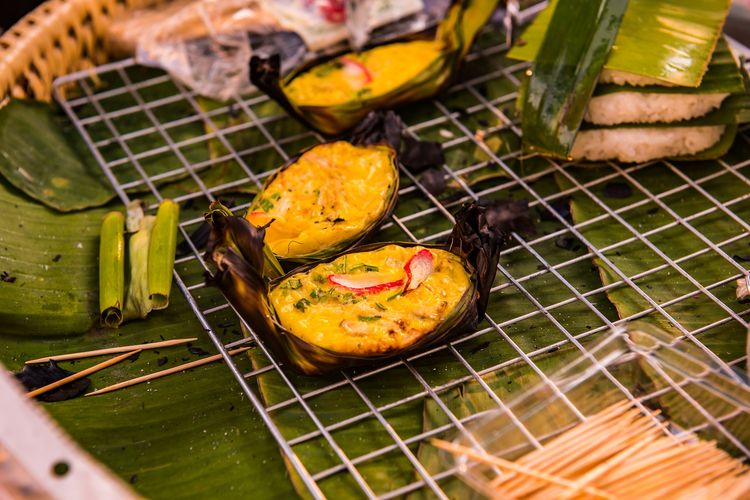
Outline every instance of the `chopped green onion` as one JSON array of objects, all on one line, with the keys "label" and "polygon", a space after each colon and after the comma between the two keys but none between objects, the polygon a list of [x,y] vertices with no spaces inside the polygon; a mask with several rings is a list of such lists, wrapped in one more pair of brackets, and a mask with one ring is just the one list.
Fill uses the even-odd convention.
[{"label": "chopped green onion", "polygon": [[272,202],[264,198],[262,198],[259,203],[260,208],[264,211],[267,212],[273,209],[274,205]]},{"label": "chopped green onion", "polygon": [[375,303],[375,305],[378,309],[382,311],[386,311],[388,309],[385,306],[380,303]]},{"label": "chopped green onion", "polygon": [[362,263],[364,264],[358,264],[350,268],[349,271],[352,272],[356,270],[362,269],[366,272],[375,272],[379,271],[379,267],[366,264]]},{"label": "chopped green onion", "polygon": [[387,301],[391,301],[395,299],[401,295],[402,295],[403,292],[401,291],[391,296],[386,299]]},{"label": "chopped green onion", "polygon": [[298,289],[302,287],[302,283],[300,279],[291,278],[287,280],[279,287],[282,289],[289,289],[294,290]]},{"label": "chopped green onion", "polygon": [[372,322],[380,320],[383,317],[379,316],[360,316],[362,315],[358,316],[359,321],[366,322]]},{"label": "chopped green onion", "polygon": [[308,300],[303,298],[294,304],[294,307],[302,312],[305,312],[306,308],[311,304]]}]

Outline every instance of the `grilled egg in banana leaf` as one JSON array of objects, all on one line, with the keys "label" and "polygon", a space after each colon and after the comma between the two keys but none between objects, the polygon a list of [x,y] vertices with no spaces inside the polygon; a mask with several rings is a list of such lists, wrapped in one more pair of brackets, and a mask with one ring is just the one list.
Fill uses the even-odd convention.
[{"label": "grilled egg in banana leaf", "polygon": [[240,315],[277,357],[303,373],[312,375],[401,356],[475,326],[483,316],[495,274],[501,246],[511,231],[528,229],[530,222],[526,202],[503,200],[487,206],[472,204],[463,206],[456,216],[456,224],[447,244],[442,246],[407,243],[379,243],[367,245],[324,261],[299,267],[281,278],[267,279],[263,274],[263,242],[265,230],[251,224],[215,203],[206,217],[213,229],[208,256],[218,271],[214,280]]},{"label": "grilled egg in banana leaf", "polygon": [[447,84],[467,52],[480,28],[486,23],[498,4],[498,0],[455,0],[432,38],[426,34],[415,36],[411,40],[385,44],[359,52],[351,52],[309,63],[282,78],[280,74],[280,61],[278,55],[265,59],[253,56],[250,70],[252,82],[309,126],[325,134],[338,134],[354,126],[372,110],[389,107],[433,96]]},{"label": "grilled egg in banana leaf", "polygon": [[347,140],[339,140],[316,145],[295,156],[268,178],[261,192],[254,198],[245,218],[256,226],[265,226],[265,243],[278,258],[300,263],[309,262],[335,255],[359,242],[380,225],[391,213],[398,198],[399,172],[397,152],[400,143],[401,125],[397,115],[391,113],[372,113]]}]

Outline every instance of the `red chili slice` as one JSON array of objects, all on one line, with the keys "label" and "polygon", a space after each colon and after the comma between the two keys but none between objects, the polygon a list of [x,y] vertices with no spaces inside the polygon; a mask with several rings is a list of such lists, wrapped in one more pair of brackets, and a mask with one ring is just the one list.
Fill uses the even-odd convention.
[{"label": "red chili slice", "polygon": [[425,281],[430,274],[432,274],[434,267],[434,258],[431,252],[426,249],[422,249],[411,258],[404,267],[407,277],[407,284],[405,288],[407,290],[412,290],[418,287],[421,283]]},{"label": "red chili slice", "polygon": [[402,279],[394,281],[382,282],[383,276],[372,273],[365,274],[347,275],[339,274],[335,274],[328,276],[328,282],[333,285],[346,289],[358,295],[377,293],[382,291],[400,287],[404,284]]},{"label": "red chili slice", "polygon": [[341,0],[329,0],[328,2],[319,6],[320,11],[328,22],[335,23],[343,23],[346,19],[346,10],[344,2]]},{"label": "red chili slice", "polygon": [[364,64],[354,59],[345,56],[340,58],[341,63],[351,68],[355,68],[363,77],[363,82],[365,85],[370,83],[373,80],[371,72],[368,69]]}]

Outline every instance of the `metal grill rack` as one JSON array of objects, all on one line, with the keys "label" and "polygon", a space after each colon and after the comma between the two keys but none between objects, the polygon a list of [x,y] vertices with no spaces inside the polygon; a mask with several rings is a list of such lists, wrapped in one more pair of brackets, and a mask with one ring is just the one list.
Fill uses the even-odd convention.
[{"label": "metal grill rack", "polygon": [[[526,237],[514,233],[512,244],[503,250],[488,315],[478,331],[383,366],[344,372],[333,378],[314,379],[297,376],[278,364],[256,337],[228,340],[224,325],[234,312],[216,291],[204,285],[203,271],[209,271],[200,250],[190,243],[190,253],[177,258],[174,279],[199,321],[303,484],[317,498],[329,493],[325,482],[343,474],[367,497],[392,498],[423,489],[445,499],[444,485],[456,470],[435,467],[420,460],[420,448],[430,437],[466,433],[466,426],[481,414],[458,415],[445,394],[469,383],[481,388],[495,407],[507,411],[507,400],[491,384],[491,376],[523,368],[526,378],[549,386],[561,397],[544,362],[565,351],[589,356],[590,341],[625,321],[646,317],[658,317],[679,331],[681,341],[698,347],[728,375],[737,379],[736,368],[748,362],[745,355],[712,350],[707,339],[730,335],[743,346],[750,310],[733,300],[735,280],[749,275],[743,260],[733,258],[750,240],[750,224],[738,214],[750,204],[750,155],[731,155],[706,167],[704,175],[667,161],[635,165],[605,164],[606,173],[592,178],[583,167],[544,159],[523,158],[517,146],[521,131],[510,112],[525,65],[505,60],[500,34],[487,31],[467,62],[463,78],[439,99],[408,107],[402,115],[413,137],[442,140],[448,159],[443,169],[453,197],[432,196],[415,174],[403,169],[399,206],[377,237],[428,243],[445,239],[453,222],[452,212],[461,202],[503,195],[526,198],[533,210],[546,214],[550,230]],[[142,70],[130,59],[62,77],[55,84],[56,95],[124,203],[141,196],[151,211],[168,194],[185,207],[179,234],[185,239],[202,221],[200,212],[224,192],[259,187],[270,172],[303,147],[323,139],[297,125],[263,95],[236,97],[230,103],[208,107],[197,95],[163,73]],[[693,409],[705,419],[690,431],[710,430],[729,439],[738,454],[750,459],[750,449],[724,424],[736,415],[714,415],[695,402]],[[428,404],[439,412],[444,425],[406,433],[397,417],[402,408]],[[395,458],[408,461],[411,477],[379,486],[365,470],[369,463]],[[352,451],[340,438],[349,428],[365,423],[382,435],[370,449]],[[585,202],[597,214],[576,224],[560,210],[559,203],[570,198]],[[616,256],[634,247],[646,252],[656,262],[633,272]],[[320,404],[341,397],[359,404],[336,421],[320,412]],[[255,342],[256,363],[249,371],[227,353],[230,349]],[[699,228],[707,220],[733,224],[737,231],[717,242]],[[625,290],[637,305],[618,319],[606,297]],[[662,245],[666,238],[680,238],[692,237],[699,249],[677,256]],[[333,461],[321,470],[310,470],[310,449],[325,448]],[[657,285],[665,276],[680,282],[684,291],[665,300]],[[626,184],[632,192],[626,201],[604,195],[602,189],[614,184]],[[258,389],[263,381],[284,389],[286,395],[270,402]],[[592,356],[600,370],[627,399],[637,397]],[[714,190],[717,183],[729,180],[743,192],[729,199]],[[696,320],[684,312],[698,305],[713,310],[710,320]],[[166,194],[165,178],[193,184],[179,193]],[[664,217],[664,223],[650,228],[639,219],[646,210]],[[603,242],[595,231],[605,224],[619,227],[617,236]],[[397,378],[404,392],[394,399],[379,390]],[[737,137],[737,149],[750,152],[750,129],[745,127]],[[208,173],[229,164],[237,175],[215,181]],[[592,258],[609,270],[609,279],[603,283],[591,268]],[[491,343],[504,353],[489,361],[477,355]],[[291,435],[284,411],[293,411],[300,425]],[[675,199],[695,201],[700,209],[687,214]],[[711,281],[699,272],[704,262],[718,268]],[[493,174],[493,182],[474,183],[471,175]],[[192,153],[201,147],[214,151],[208,158]],[[245,210],[252,196],[248,193],[235,210]],[[535,447],[542,438],[522,429]],[[448,380],[435,373],[437,364],[449,374]],[[651,174],[658,169],[664,181],[653,182]],[[504,91],[494,94],[486,89],[490,83]],[[648,401],[655,394],[638,394],[639,401]],[[236,140],[252,136],[253,145]],[[586,417],[569,401],[580,420]],[[544,291],[555,289],[552,301]]]}]

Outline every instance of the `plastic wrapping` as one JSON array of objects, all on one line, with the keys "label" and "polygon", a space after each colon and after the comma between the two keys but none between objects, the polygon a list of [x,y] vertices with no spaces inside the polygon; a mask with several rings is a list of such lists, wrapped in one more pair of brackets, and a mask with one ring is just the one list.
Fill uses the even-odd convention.
[{"label": "plastic wrapping", "polygon": [[[455,0],[434,34],[426,32],[413,36],[410,41],[417,43],[432,41],[438,56],[431,60],[426,67],[409,80],[392,88],[381,89],[376,94],[369,85],[374,81],[365,64],[355,60],[353,55],[342,51],[333,57],[325,57],[305,64],[283,77],[282,58],[278,55],[267,57],[254,56],[251,61],[250,77],[254,84],[273,98],[290,113],[309,126],[323,133],[334,135],[349,129],[358,123],[370,110],[394,107],[403,103],[419,100],[433,96],[448,84],[469,49],[478,31],[489,20],[499,0]],[[321,74],[320,78],[329,78],[331,66],[340,66],[344,72],[353,65],[365,73],[365,86],[344,101],[336,104],[298,104],[288,91],[294,79],[314,71]],[[355,56],[364,62],[368,56],[367,50]],[[376,50],[388,44],[381,44],[373,48]]]},{"label": "plastic wrapping", "polygon": [[390,0],[246,0],[182,0],[155,8],[136,11],[129,19],[116,21],[109,36],[112,44],[119,53],[135,52],[137,63],[164,68],[181,82],[202,95],[220,100],[251,91],[248,74],[248,63],[252,54],[279,54],[283,61],[283,70],[287,71],[318,52],[348,39],[355,49],[369,41],[372,30],[389,25],[384,31],[388,36],[401,35],[425,28],[434,18],[423,9],[423,0],[408,0],[401,2]]},{"label": "plastic wrapping", "polygon": [[[212,236],[206,258],[218,269],[214,280],[246,324],[250,325],[277,358],[304,374],[317,375],[349,367],[379,362],[409,354],[458,333],[475,327],[484,314],[488,297],[496,271],[501,247],[512,230],[525,228],[530,222],[526,202],[501,200],[487,206],[472,204],[464,205],[456,216],[456,225],[447,244],[442,246],[421,245],[427,248],[442,249],[459,256],[471,281],[455,310],[432,331],[425,334],[404,349],[396,349],[383,354],[357,356],[335,352],[304,341],[280,324],[269,302],[268,292],[292,275],[306,271],[317,263],[294,269],[284,277],[268,280],[263,275],[263,245],[264,229],[256,227],[240,217],[236,217],[219,205],[213,205],[206,217],[212,227]],[[392,243],[376,243],[356,248],[356,252],[374,250]],[[413,243],[402,243],[402,247],[417,246]],[[322,262],[329,262],[337,256]]]},{"label": "plastic wrapping", "polygon": [[[550,377],[549,383],[542,383],[509,402],[506,410],[498,410],[496,405],[488,400],[487,408],[495,407],[466,427],[471,436],[459,435],[454,442],[469,447],[481,446],[487,453],[509,460],[516,460],[534,449],[525,431],[543,443],[581,422],[572,405],[584,415],[592,415],[624,399],[626,395],[603,372],[604,367],[626,389],[636,397],[642,397],[643,406],[661,409],[663,415],[669,419],[670,431],[677,433],[684,430],[697,429],[722,447],[736,450],[733,439],[745,446],[750,446],[750,387],[745,376],[738,371],[726,372],[705,353],[686,339],[678,341],[670,335],[649,324],[637,322],[607,333],[602,340],[587,349],[589,355],[582,355]],[[458,466],[460,477],[477,491],[487,495],[493,495],[491,482],[496,476],[496,469],[469,460],[465,457],[440,452],[446,467]],[[712,426],[707,414],[720,420],[732,437],[725,435]]]}]

